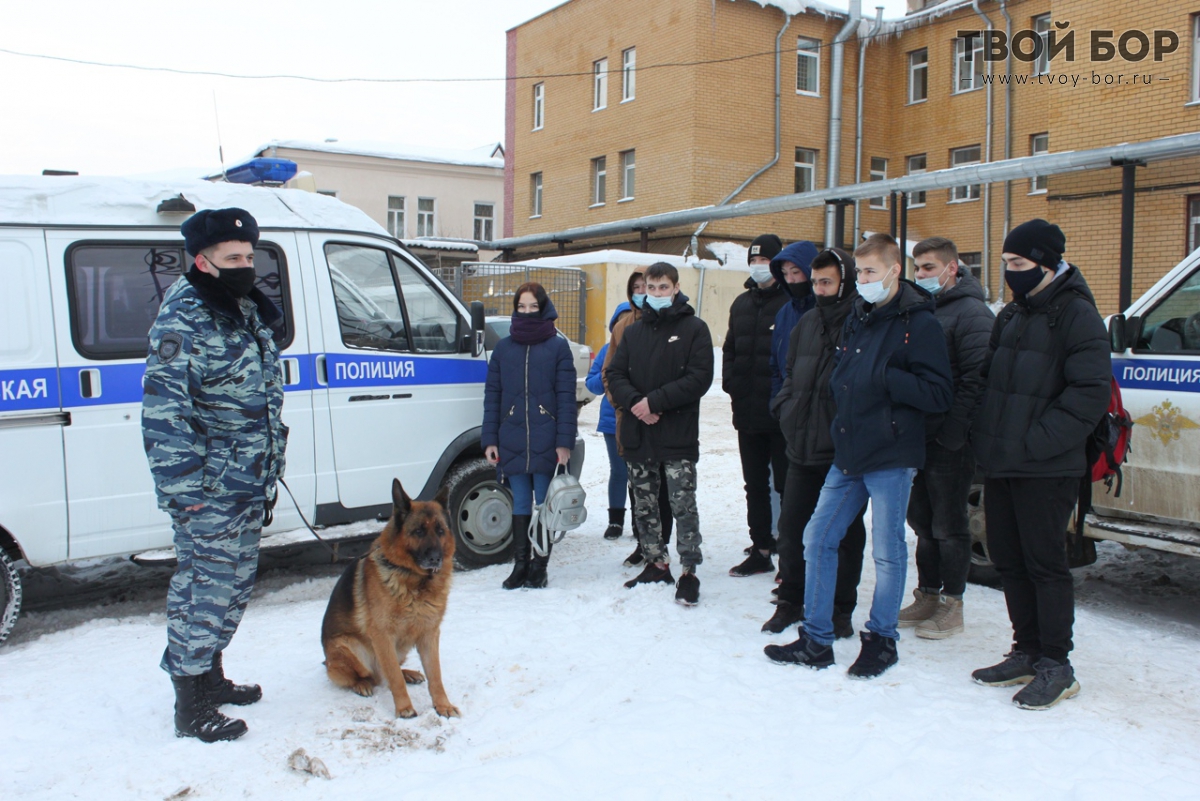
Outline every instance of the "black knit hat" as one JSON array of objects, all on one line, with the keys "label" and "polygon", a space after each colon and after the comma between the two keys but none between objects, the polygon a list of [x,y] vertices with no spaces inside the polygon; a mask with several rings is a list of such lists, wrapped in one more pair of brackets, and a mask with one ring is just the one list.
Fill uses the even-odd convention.
[{"label": "black knit hat", "polygon": [[1002,252],[1011,253],[1021,256],[1052,270],[1057,268],[1065,251],[1066,237],[1059,227],[1042,219],[1033,219],[1012,229],[1004,240]]},{"label": "black knit hat", "polygon": [[228,241],[248,242],[255,247],[259,240],[259,228],[255,219],[248,211],[238,208],[204,210],[197,212],[182,223],[181,231],[185,239],[185,247],[188,254],[194,257],[203,250],[217,244]]},{"label": "black knit hat", "polygon": [[756,257],[765,257],[769,261],[774,259],[780,252],[783,248],[783,244],[779,237],[773,234],[764,234],[755,238],[752,242],[747,254],[747,261],[752,258]]}]

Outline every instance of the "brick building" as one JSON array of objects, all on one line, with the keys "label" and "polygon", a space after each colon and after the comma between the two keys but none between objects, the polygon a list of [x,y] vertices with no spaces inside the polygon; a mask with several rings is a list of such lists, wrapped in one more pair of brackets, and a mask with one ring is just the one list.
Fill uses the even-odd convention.
[{"label": "brick building", "polygon": [[[775,156],[775,41],[779,36],[780,144],[779,159],[735,197],[738,202],[827,186],[830,167],[833,43],[849,15],[820,3],[791,0],[570,0],[508,32],[504,236],[517,236],[627,219],[721,202]],[[874,37],[875,19],[852,25],[843,48],[838,185],[981,161],[1142,141],[1197,130],[1200,116],[1196,11],[1200,8],[1174,0],[1147,5],[1107,0],[981,0],[979,17],[968,0],[910,1],[910,13],[901,20],[885,20]],[[1068,235],[1068,258],[1083,268],[1104,312],[1117,310],[1121,170],[1113,169],[932,191],[909,197],[908,240],[943,234],[953,239],[996,297],[1000,287],[999,253],[1007,227],[1039,215],[1060,224]],[[1133,292],[1137,297],[1200,241],[1200,157],[1151,164],[1137,170]],[[1005,61],[966,60],[960,30],[1006,29],[1005,14],[1028,54],[1036,37],[1075,35],[1074,58],[1012,60],[1009,79]],[[805,210],[712,222],[700,232],[698,243],[748,240],[766,230],[788,239],[825,240],[825,210]],[[1115,45],[1124,31],[1144,31],[1153,48],[1156,30],[1175,32],[1179,45],[1161,58],[1091,60],[1091,32],[1112,30]],[[847,212],[846,233],[889,230],[889,198],[860,202]],[[688,246],[697,227],[647,232],[649,251],[679,254]],[[639,249],[641,233],[561,244],[566,252],[606,248]],[[857,86],[864,51],[861,167],[856,179]],[[520,251],[519,258],[557,251],[554,247]],[[1123,55],[1137,56],[1141,40],[1134,37]]]}]

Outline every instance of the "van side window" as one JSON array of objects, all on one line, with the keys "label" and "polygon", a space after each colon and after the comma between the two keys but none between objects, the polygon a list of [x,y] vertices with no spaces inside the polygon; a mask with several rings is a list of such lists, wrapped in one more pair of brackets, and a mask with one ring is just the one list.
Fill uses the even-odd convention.
[{"label": "van side window", "polygon": [[[191,263],[180,243],[139,243],[83,242],[73,246],[66,255],[72,336],[76,350],[90,360],[145,359],[148,345],[148,333],[166,292]],[[291,342],[293,329],[290,305],[287,301],[285,260],[282,253],[270,244],[260,243],[255,252],[256,286],[281,309],[285,317],[274,329],[274,338],[282,351]]]},{"label": "van side window", "polygon": [[1149,313],[1144,316],[1138,349],[1159,352],[1200,351],[1200,269],[1179,285]]},{"label": "van side window", "polygon": [[336,303],[339,326],[344,344],[350,347],[410,352],[408,329],[388,253],[382,249],[330,243],[325,248]]},{"label": "van side window", "polygon": [[454,353],[457,349],[459,316],[448,300],[416,269],[401,259],[395,258],[395,267],[410,324],[413,343],[416,352],[439,353]]}]

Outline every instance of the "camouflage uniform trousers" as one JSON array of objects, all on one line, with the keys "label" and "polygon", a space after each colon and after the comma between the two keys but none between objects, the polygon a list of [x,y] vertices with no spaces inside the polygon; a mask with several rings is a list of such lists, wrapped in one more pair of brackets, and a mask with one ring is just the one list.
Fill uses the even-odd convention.
[{"label": "camouflage uniform trousers", "polygon": [[[671,460],[660,463],[666,479],[671,510],[677,524],[676,546],[681,564],[685,569],[697,566],[703,562],[696,496],[696,466],[692,460]],[[641,463],[629,462],[628,468],[635,518],[638,524],[640,544],[648,562],[669,563],[669,553],[664,545],[658,501],[660,488],[660,465],[656,463]]]},{"label": "camouflage uniform trousers", "polygon": [[241,620],[255,583],[264,509],[263,501],[213,503],[209,500],[200,511],[171,511],[178,565],[169,586],[167,602],[168,646],[160,666],[173,676],[201,675],[211,668],[214,655],[228,645]]}]

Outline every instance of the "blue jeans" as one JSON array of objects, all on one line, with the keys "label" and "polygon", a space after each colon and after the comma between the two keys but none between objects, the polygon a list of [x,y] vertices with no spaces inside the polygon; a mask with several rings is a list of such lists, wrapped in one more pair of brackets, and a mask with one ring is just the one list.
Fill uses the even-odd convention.
[{"label": "blue jeans", "polygon": [[507,478],[511,489],[513,500],[513,507],[512,514],[517,515],[531,515],[534,502],[540,504],[544,502],[548,487],[552,476],[548,474],[509,474]]},{"label": "blue jeans", "polygon": [[905,587],[907,556],[905,537],[905,519],[915,468],[899,468],[868,473],[860,476],[846,476],[835,466],[828,472],[815,510],[805,530],[803,539],[806,564],[805,613],[804,632],[814,641],[827,645],[834,642],[832,621],[838,562],[838,548],[850,524],[857,516],[869,496],[872,508],[872,554],[876,570],[876,581],[867,630],[892,639],[899,639],[897,624]]},{"label": "blue jeans", "polygon": [[608,481],[608,509],[626,509],[626,495],[628,488],[628,473],[626,461],[619,455],[615,434],[603,433],[610,467],[610,473]]}]

